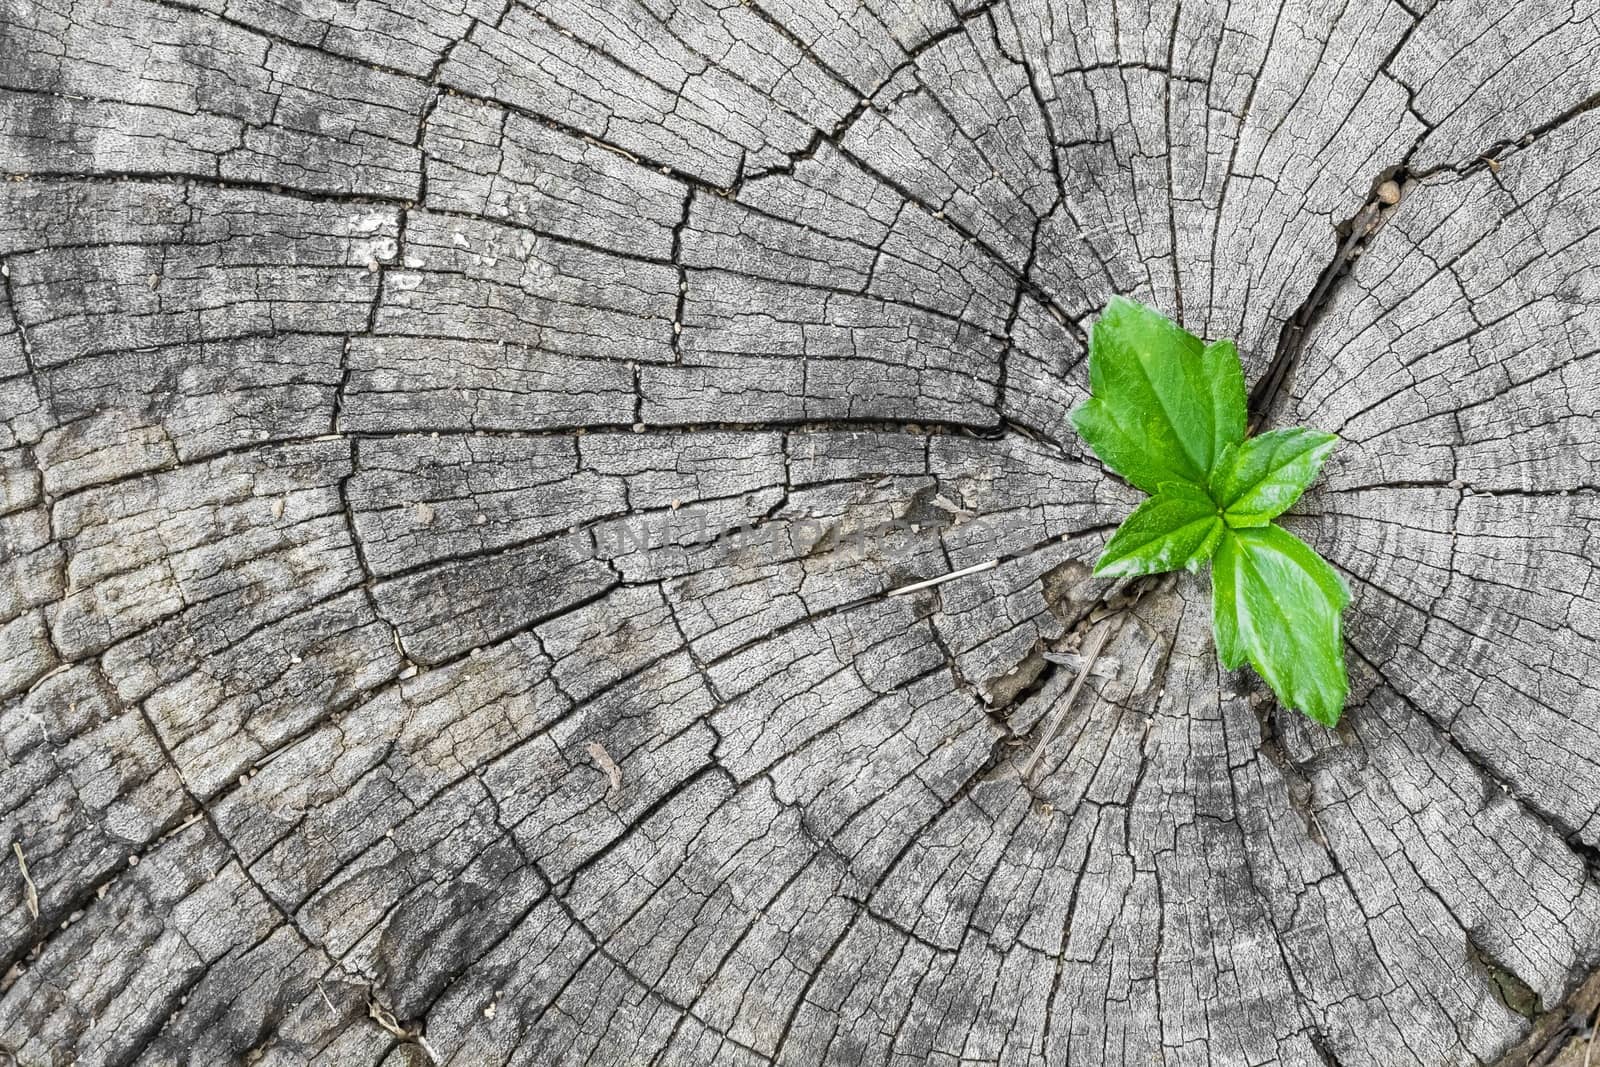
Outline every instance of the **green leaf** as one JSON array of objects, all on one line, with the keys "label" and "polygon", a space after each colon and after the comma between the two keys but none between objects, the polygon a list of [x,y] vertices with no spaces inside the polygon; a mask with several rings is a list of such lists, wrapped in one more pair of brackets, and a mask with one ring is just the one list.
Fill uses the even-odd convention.
[{"label": "green leaf", "polygon": [[1275,525],[1226,531],[1213,566],[1214,630],[1220,661],[1232,669],[1246,657],[1285,705],[1301,711],[1330,728],[1337,723],[1349,690],[1344,661],[1341,612],[1349,601],[1349,592],[1333,568],[1304,543]]},{"label": "green leaf", "polygon": [[1338,439],[1333,434],[1302,428],[1271,431],[1249,439],[1234,449],[1227,449],[1212,474],[1210,486],[1215,498],[1224,509],[1226,522],[1233,527],[1256,527],[1265,525],[1292,505],[1316,477]]},{"label": "green leaf", "polygon": [[1071,417],[1075,428],[1102,461],[1136,487],[1152,493],[1164,483],[1186,480],[1187,476],[1174,470],[1161,459],[1152,455],[1150,441],[1137,426],[1131,431],[1118,423],[1109,405],[1096,398],[1091,398],[1073,412]]},{"label": "green leaf", "polygon": [[1122,297],[1113,297],[1090,334],[1090,400],[1072,414],[1075,427],[1102,460],[1138,488],[1154,494],[1165,483],[1180,481],[1203,487],[1222,449],[1243,439],[1246,414],[1242,369],[1233,343],[1224,340],[1208,345],[1156,311]]},{"label": "green leaf", "polygon": [[1247,422],[1247,401],[1242,365],[1234,341],[1220,340],[1208,344],[1203,351],[1203,369],[1212,406],[1213,432],[1212,458],[1206,473],[1215,467],[1217,459],[1226,448],[1236,446],[1245,438]]},{"label": "green leaf", "polygon": [[1236,597],[1238,558],[1239,552],[1237,537],[1226,529],[1213,556],[1212,567],[1213,630],[1219,660],[1226,669],[1237,670],[1246,661],[1246,650],[1241,641],[1238,628]]},{"label": "green leaf", "polygon": [[1185,567],[1192,571],[1210,557],[1222,535],[1224,529],[1217,506],[1203,489],[1180,482],[1163,484],[1157,493],[1138,507],[1115,532],[1095,567],[1095,576],[1132,576],[1159,573]]}]

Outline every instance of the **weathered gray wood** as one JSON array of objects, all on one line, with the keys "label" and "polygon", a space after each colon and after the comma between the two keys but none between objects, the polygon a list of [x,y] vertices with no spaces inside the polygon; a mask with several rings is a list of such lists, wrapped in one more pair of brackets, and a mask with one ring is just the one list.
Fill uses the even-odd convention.
[{"label": "weathered gray wood", "polygon": [[[0,847],[0,891],[0,1059],[32,1064],[1371,1064],[1521,1063],[1582,1035],[1600,956],[1600,609],[1595,542],[1600,376],[1600,13],[1567,5],[1076,4],[1073,0],[399,3],[0,2],[0,769]],[[1234,336],[1277,421],[1336,429],[1344,443],[1291,522],[1350,577],[1351,710],[1332,734],[1276,709],[1252,674],[1218,671],[1203,580],[1182,576],[1140,594],[1030,788],[1017,773],[1072,684],[1062,661],[1116,589],[1088,568],[1134,495],[1081,449],[1063,416],[1083,396],[1086,325],[1113,291],[1148,299],[1208,336]],[[888,591],[997,559],[997,566],[903,597]]]}]

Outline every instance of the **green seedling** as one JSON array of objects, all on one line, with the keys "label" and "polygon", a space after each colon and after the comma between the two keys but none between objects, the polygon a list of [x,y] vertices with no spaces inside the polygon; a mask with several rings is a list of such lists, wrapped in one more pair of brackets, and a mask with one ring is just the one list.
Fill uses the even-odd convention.
[{"label": "green seedling", "polygon": [[1090,344],[1091,398],[1071,414],[1074,426],[1100,459],[1148,497],[1115,531],[1094,570],[1098,576],[1138,576],[1211,565],[1214,633],[1219,659],[1231,671],[1248,660],[1282,702],[1330,728],[1337,723],[1349,691],[1343,655],[1342,612],[1350,597],[1342,578],[1315,551],[1272,521],[1290,507],[1314,480],[1337,441],[1333,434],[1302,428],[1277,430],[1246,438],[1245,379],[1232,341],[1203,342],[1158,312],[1125,298],[1114,297],[1092,329]]}]

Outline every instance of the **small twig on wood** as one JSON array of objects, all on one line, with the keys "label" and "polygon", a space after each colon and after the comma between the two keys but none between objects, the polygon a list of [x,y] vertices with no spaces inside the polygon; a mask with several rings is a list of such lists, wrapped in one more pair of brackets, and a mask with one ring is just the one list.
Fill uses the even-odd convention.
[{"label": "small twig on wood", "polygon": [[636,164],[640,164],[640,158],[617,146],[585,135],[582,140],[595,147],[611,152]]},{"label": "small twig on wood", "polygon": [[401,1026],[392,1012],[377,1001],[375,997],[369,994],[367,1005],[369,1015],[378,1025],[392,1036],[403,1039],[407,1039],[411,1036],[409,1032]]},{"label": "small twig on wood", "polygon": [[20,842],[13,842],[13,849],[20,871],[24,886],[25,904],[32,918],[36,920],[40,917],[39,897],[36,886],[31,877]]},{"label": "small twig on wood", "polygon": [[[1078,654],[1046,651],[1041,654],[1046,661],[1075,670],[1083,669],[1084,657]],[[1101,657],[1091,672],[1094,677],[1114,679],[1120,674],[1121,665],[1117,661]]]},{"label": "small twig on wood", "polygon": [[410,1029],[402,1027],[392,1012],[377,1001],[375,997],[369,992],[367,1003],[369,1017],[382,1029],[398,1040],[414,1043],[420,1047],[428,1059],[429,1063],[437,1065],[440,1061],[419,1029]]},{"label": "small twig on wood", "polygon": [[31,696],[35,691],[49,679],[72,669],[73,663],[62,662],[33,681],[28,688],[25,695]]},{"label": "small twig on wood", "polygon": [[997,558],[971,566],[936,577],[887,591],[886,596],[899,596],[935,586],[954,579],[994,568],[1000,562]]},{"label": "small twig on wood", "polygon": [[951,501],[942,494],[938,494],[933,499],[931,503],[935,506],[958,518],[971,518],[975,516],[975,512]]},{"label": "small twig on wood", "polygon": [[1047,747],[1062,727],[1078,694],[1111,634],[1119,628],[1122,617],[1121,613],[1107,617],[1096,624],[1096,628],[1082,651],[1082,663],[1070,689],[1021,772],[1022,779],[1028,780]]}]

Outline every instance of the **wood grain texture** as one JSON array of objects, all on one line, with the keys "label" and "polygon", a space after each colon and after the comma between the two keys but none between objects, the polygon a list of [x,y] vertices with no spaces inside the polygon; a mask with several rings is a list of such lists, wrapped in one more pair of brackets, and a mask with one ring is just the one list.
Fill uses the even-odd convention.
[{"label": "wood grain texture", "polygon": [[[106,1065],[1300,1065],[1541,1063],[1584,1036],[1600,959],[1600,273],[1600,11],[1580,4],[1079,3],[1075,0],[304,1],[0,0],[0,972],[0,1063]],[[1277,709],[1253,674],[1218,669],[1204,575],[1157,583],[1134,601],[1031,785],[1017,771],[1066,697],[1090,615],[1123,592],[1088,569],[1135,496],[1086,453],[1064,416],[1084,395],[1086,330],[1112,292],[1151,301],[1206,337],[1236,337],[1268,421],[1337,431],[1341,447],[1289,521],[1349,578],[1352,706],[1333,733]],[[990,561],[998,565],[902,597],[891,590]]]}]

